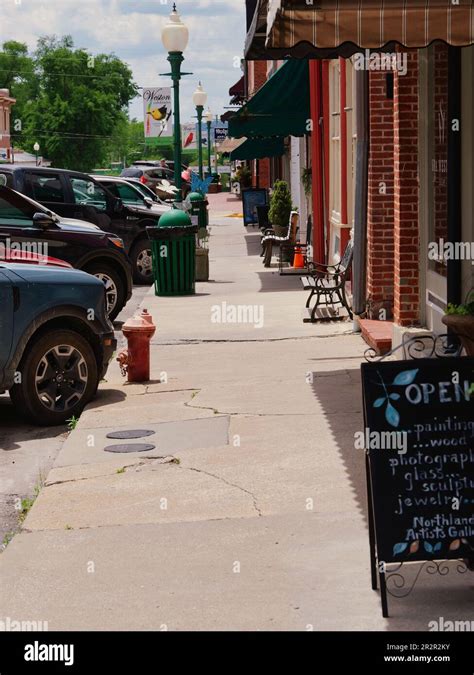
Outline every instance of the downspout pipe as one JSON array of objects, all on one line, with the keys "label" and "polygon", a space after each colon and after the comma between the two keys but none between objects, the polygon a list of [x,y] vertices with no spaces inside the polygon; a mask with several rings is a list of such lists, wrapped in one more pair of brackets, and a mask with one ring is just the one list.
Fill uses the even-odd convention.
[{"label": "downspout pipe", "polygon": [[356,317],[363,315],[366,310],[367,258],[367,217],[368,195],[368,170],[369,148],[369,73],[365,70],[357,70],[356,75],[356,129],[357,133],[356,154],[356,173],[355,196],[354,231],[353,284],[353,297],[354,331],[359,332],[360,328]]},{"label": "downspout pipe", "polygon": [[[448,148],[447,171],[447,238],[449,242],[455,244],[462,241],[462,214],[461,210],[462,198],[462,154],[461,149],[462,79],[462,68],[461,47],[449,47],[448,84]],[[459,258],[447,261],[447,302],[457,305],[462,303],[462,262]],[[458,125],[454,124],[457,119]]]}]

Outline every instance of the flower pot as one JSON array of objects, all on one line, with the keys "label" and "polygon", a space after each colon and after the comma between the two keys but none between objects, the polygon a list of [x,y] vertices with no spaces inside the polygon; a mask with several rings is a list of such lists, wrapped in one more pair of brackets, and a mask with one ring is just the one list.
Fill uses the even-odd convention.
[{"label": "flower pot", "polygon": [[209,281],[209,249],[206,249],[197,247],[196,250],[195,263],[196,261],[195,278],[196,281]]},{"label": "flower pot", "polygon": [[474,356],[474,316],[466,315],[445,315],[442,319],[443,323],[458,336],[468,356]]}]

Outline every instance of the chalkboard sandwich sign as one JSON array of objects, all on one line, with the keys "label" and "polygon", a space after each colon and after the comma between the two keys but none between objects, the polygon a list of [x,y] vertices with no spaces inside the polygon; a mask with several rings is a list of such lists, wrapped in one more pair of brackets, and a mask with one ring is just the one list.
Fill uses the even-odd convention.
[{"label": "chalkboard sandwich sign", "polygon": [[447,358],[369,363],[361,365],[364,408],[372,581],[373,589],[377,588],[377,574],[379,575],[383,615],[388,616],[386,576],[386,564],[422,561],[474,560],[474,358]]}]

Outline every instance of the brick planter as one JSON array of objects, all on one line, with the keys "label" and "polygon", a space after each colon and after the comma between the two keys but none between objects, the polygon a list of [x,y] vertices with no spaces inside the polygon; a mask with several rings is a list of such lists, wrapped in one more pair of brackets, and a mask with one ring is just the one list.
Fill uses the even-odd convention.
[{"label": "brick planter", "polygon": [[450,315],[445,315],[442,319],[443,323],[458,336],[468,356],[474,357],[474,316]]}]

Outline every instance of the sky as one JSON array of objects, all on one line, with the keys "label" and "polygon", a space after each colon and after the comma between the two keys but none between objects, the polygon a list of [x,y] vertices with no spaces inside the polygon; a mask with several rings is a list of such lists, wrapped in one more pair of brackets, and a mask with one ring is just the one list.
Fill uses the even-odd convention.
[{"label": "sky", "polygon": [[[46,35],[72,35],[76,47],[84,48],[93,54],[113,52],[131,67],[136,84],[143,87],[170,86],[170,79],[158,75],[169,72],[167,56],[161,42],[161,29],[172,9],[172,0],[0,0],[0,43],[10,40],[24,41],[33,52],[38,37]],[[240,65],[245,37],[245,0],[177,0],[177,9],[189,30],[189,43],[184,55],[183,70],[194,74],[181,79],[181,113],[183,122],[190,122],[195,113],[192,101],[192,95],[200,79],[208,95],[208,104],[214,114],[222,114],[229,103],[228,89],[241,77]],[[142,119],[142,103],[138,98],[130,106],[130,116]]]}]

